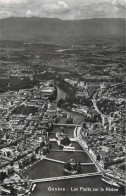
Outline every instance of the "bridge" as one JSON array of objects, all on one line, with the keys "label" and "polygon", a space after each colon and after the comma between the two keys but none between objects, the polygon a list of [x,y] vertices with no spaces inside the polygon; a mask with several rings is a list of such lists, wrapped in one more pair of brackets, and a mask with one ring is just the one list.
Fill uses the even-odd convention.
[{"label": "bridge", "polygon": [[[44,159],[50,161],[58,163],[65,164],[66,162],[58,160],[45,157],[44,158]],[[80,163],[82,167],[83,166],[91,166],[96,164],[92,162],[88,163]]]},{"label": "bridge", "polygon": [[[57,142],[57,139],[55,138],[50,138],[49,140],[52,142]],[[71,142],[72,140],[72,142],[76,141],[76,138],[69,138]]]},{"label": "bridge", "polygon": [[[72,151],[71,152],[86,153],[85,152],[84,150],[83,150],[70,150],[66,152]],[[65,150],[54,149],[50,149],[50,151],[55,152],[65,152]]]},{"label": "bridge", "polygon": [[59,124],[53,123],[54,126],[61,127],[75,127],[80,125],[77,124]]},{"label": "bridge", "polygon": [[56,177],[46,178],[38,179],[30,180],[30,182],[35,183],[49,182],[54,181],[63,180],[72,179],[81,178],[88,177],[97,176],[101,176],[102,174],[98,172],[93,173],[81,174],[66,176],[62,176]]}]

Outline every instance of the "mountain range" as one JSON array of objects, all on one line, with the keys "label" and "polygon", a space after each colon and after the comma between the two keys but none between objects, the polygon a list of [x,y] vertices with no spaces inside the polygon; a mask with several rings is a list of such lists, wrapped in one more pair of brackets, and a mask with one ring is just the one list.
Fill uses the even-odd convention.
[{"label": "mountain range", "polygon": [[63,37],[64,39],[67,37],[94,37],[99,38],[97,37],[113,36],[117,36],[121,37],[125,35],[125,19],[119,18],[96,18],[92,19],[76,20],[63,20],[55,18],[50,18],[28,17],[11,17],[9,18],[5,18],[0,20],[0,39],[17,40],[41,39],[44,36],[48,37],[52,36],[57,37]]}]

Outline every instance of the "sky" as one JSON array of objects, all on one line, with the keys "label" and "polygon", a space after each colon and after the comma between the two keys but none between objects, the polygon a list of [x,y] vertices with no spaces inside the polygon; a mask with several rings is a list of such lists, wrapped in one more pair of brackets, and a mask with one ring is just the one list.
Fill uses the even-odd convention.
[{"label": "sky", "polygon": [[32,16],[39,17],[58,18],[68,20],[74,20],[92,18],[125,18],[126,16],[126,0],[0,0],[0,18],[5,18],[13,16],[16,17],[34,17]]}]

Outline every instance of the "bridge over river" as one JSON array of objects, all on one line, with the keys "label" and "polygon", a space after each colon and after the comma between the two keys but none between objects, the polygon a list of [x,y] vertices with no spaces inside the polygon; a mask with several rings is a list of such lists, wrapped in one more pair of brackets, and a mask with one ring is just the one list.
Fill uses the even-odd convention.
[{"label": "bridge over river", "polygon": [[[58,163],[65,164],[66,162],[58,160],[45,157],[44,158],[44,159],[50,161]],[[81,163],[81,166],[91,166],[96,164],[93,162],[90,163],[86,162],[88,163]],[[79,150],[79,152],[80,152],[80,151]],[[99,173],[100,173],[100,172],[99,171]]]},{"label": "bridge over river", "polygon": [[98,176],[103,175],[99,172],[95,172],[95,173],[79,174],[77,175],[63,176],[48,178],[44,178],[40,179],[30,180],[30,182],[35,183],[48,182],[62,180],[72,179],[79,178],[90,177],[94,176]]}]

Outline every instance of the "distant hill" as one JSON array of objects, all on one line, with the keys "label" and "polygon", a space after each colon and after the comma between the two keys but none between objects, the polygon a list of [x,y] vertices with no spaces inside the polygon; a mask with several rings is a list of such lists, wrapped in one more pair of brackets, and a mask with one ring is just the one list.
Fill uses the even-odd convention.
[{"label": "distant hill", "polygon": [[10,39],[8,40],[15,39],[19,40],[22,39],[26,40],[33,39],[42,39],[43,36],[48,37],[52,36],[67,37],[72,37],[70,36],[76,37],[80,36],[87,37],[93,36],[97,37],[112,36],[124,36],[125,24],[125,19],[98,19],[74,20],[75,21],[67,20],[61,20],[56,18],[48,19],[50,18],[29,17],[9,17],[11,18],[1,19],[0,22],[0,38],[3,39]]}]

